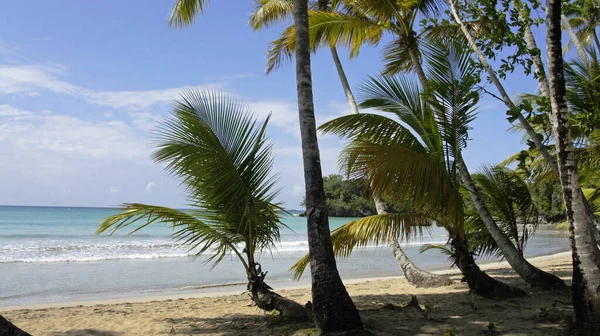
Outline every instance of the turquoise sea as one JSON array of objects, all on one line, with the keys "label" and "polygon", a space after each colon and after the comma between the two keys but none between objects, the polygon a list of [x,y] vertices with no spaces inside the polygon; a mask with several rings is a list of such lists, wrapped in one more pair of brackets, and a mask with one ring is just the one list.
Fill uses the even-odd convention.
[{"label": "turquoise sea", "polygon": [[[176,244],[170,237],[171,229],[159,224],[148,227],[130,236],[126,236],[127,231],[111,235],[95,235],[96,228],[103,218],[116,213],[115,209],[64,207],[0,207],[0,307],[102,300],[147,296],[178,295],[213,291],[244,290],[245,272],[234,258],[227,259],[214,269],[204,263],[206,257],[194,258],[187,248]],[[291,230],[284,230],[276,251],[264,252],[259,259],[264,269],[268,271],[267,282],[275,289],[295,284],[287,270],[300,257],[308,251],[305,218],[287,215],[284,220]],[[370,246],[355,251],[349,259],[337,261],[343,279],[402,275],[387,247]],[[434,228],[422,238],[403,243],[407,253],[417,265],[425,269],[446,269],[451,266],[446,257],[433,251],[419,254],[420,245],[428,243],[445,243],[447,236],[442,228]],[[532,256],[560,252],[568,249],[568,239],[557,232],[539,230],[527,247],[527,255]],[[349,218],[330,218],[331,229],[348,222]],[[300,282],[309,282],[308,271]]]}]

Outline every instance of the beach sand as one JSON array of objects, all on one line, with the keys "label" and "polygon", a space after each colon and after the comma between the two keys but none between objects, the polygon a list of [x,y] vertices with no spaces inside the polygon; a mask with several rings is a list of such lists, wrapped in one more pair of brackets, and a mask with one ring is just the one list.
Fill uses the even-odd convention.
[{"label": "beach sand", "polygon": [[[573,314],[569,290],[562,292],[548,292],[530,289],[505,263],[495,263],[482,266],[492,276],[527,290],[530,296],[526,298],[498,301],[485,299],[469,294],[466,284],[460,282],[461,277],[455,270],[451,277],[456,281],[453,285],[432,289],[413,288],[403,277],[346,281],[348,290],[359,310],[365,327],[375,335],[444,335],[444,331],[455,328],[455,335],[569,335],[569,324]],[[251,306],[249,295],[238,292],[226,295],[158,300],[146,297],[146,302],[129,302],[94,304],[90,303],[61,307],[5,310],[0,313],[18,326],[34,335],[73,336],[85,335],[104,336],[137,335],[304,335],[303,329],[313,328],[312,323],[298,324],[288,324]],[[571,269],[570,252],[529,259],[532,263],[561,277],[570,285]],[[303,304],[311,299],[309,287],[278,290],[280,294]],[[411,295],[415,295],[424,312],[413,308],[401,308],[411,300]],[[496,329],[495,333],[487,332],[490,321]]]}]

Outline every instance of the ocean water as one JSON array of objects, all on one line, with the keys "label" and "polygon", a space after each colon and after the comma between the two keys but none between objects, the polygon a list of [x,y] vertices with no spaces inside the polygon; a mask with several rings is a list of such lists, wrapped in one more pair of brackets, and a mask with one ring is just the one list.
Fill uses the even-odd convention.
[{"label": "ocean water", "polygon": [[[172,229],[160,224],[152,225],[130,236],[126,230],[112,235],[96,235],[95,231],[102,219],[116,213],[115,209],[92,208],[37,207],[0,207],[0,308],[15,306],[168,295],[234,290],[243,291],[246,274],[238,261],[229,257],[213,269],[205,257],[194,258],[193,252],[173,241],[170,236]],[[275,289],[296,284],[287,269],[308,251],[305,217],[285,216],[284,221],[290,229],[284,229],[276,251],[262,253],[259,257],[263,270],[268,270],[267,282]],[[402,275],[387,247],[368,246],[355,251],[350,258],[337,261],[343,279]],[[422,237],[402,243],[406,252],[418,266],[428,270],[450,268],[450,263],[446,257],[432,250],[419,255],[419,248],[426,243],[445,243],[448,234],[441,228],[433,228]],[[526,253],[531,256],[560,252],[569,249],[567,238],[554,231],[538,230],[535,237],[527,246]],[[332,230],[352,219],[346,218],[329,218]],[[309,280],[308,269],[300,282],[306,284]]]}]

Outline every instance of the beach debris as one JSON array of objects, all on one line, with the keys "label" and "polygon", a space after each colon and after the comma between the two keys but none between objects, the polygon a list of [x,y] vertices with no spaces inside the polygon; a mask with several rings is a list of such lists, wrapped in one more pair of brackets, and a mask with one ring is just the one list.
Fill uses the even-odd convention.
[{"label": "beach debris", "polygon": [[168,333],[172,335],[176,334],[176,329],[173,327],[172,326],[170,332]]}]

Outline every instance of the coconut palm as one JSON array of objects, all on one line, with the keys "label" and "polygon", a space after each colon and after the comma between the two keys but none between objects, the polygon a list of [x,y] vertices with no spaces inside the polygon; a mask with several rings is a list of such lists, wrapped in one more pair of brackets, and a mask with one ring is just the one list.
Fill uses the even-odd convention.
[{"label": "coconut palm", "polygon": [[560,26],[562,2],[555,0],[547,0],[547,7],[546,30],[547,38],[550,90],[550,100],[552,108],[552,121],[556,142],[556,147],[560,177],[566,209],[567,219],[569,224],[570,240],[572,249],[573,271],[572,299],[575,312],[576,323],[579,328],[587,330],[586,335],[596,334],[600,326],[600,253],[587,212],[585,199],[580,189],[579,173],[576,165],[572,139],[569,123],[569,112],[566,96],[566,88],[564,76],[564,61],[562,55],[562,38]]},{"label": "coconut palm", "polygon": [[[310,72],[310,48],[306,18],[308,14],[308,0],[294,0],[294,22],[299,28],[295,35],[295,39],[299,42],[297,48],[296,60],[297,70],[296,74],[300,123],[305,175],[309,249],[313,263],[311,268],[312,282],[313,314],[317,327],[323,334],[356,330],[363,330],[361,319],[339,276],[331,246],[329,226],[325,201],[317,139],[312,94],[312,80]],[[177,0],[170,14],[169,22],[175,26],[181,26],[190,25],[207,4],[209,0]]]},{"label": "coconut palm", "polygon": [[[406,76],[372,78],[361,88],[364,99],[362,106],[376,109],[388,113],[381,115],[368,113],[337,118],[320,127],[323,132],[339,135],[350,140],[340,156],[340,164],[349,176],[356,178],[368,178],[374,191],[410,205],[408,213],[377,215],[360,219],[345,225],[332,233],[332,240],[337,254],[346,255],[356,246],[364,245],[372,241],[388,243],[402,237],[409,238],[419,225],[429,225],[433,222],[441,224],[449,231],[450,243],[455,263],[463,273],[472,291],[485,297],[496,298],[512,297],[526,295],[523,291],[492,279],[477,267],[465,241],[463,203],[455,158],[461,147],[466,145],[468,126],[474,117],[478,94],[473,90],[474,72],[467,54],[458,45],[447,48],[441,45],[432,45],[427,50],[433,65],[430,69],[430,86],[436,88],[435,94],[425,94],[420,86],[411,78]],[[298,272],[306,261],[301,260],[294,267]]]},{"label": "coconut palm", "polygon": [[[366,44],[371,45],[378,45],[386,34],[390,34],[396,38],[384,47],[384,74],[394,74],[410,70],[416,72],[422,86],[426,87],[427,83],[422,64],[422,59],[419,49],[419,41],[430,34],[441,35],[456,35],[456,27],[448,25],[440,25],[431,30],[424,30],[417,34],[415,24],[418,16],[431,16],[439,13],[444,6],[444,2],[435,0],[424,0],[416,2],[368,0],[347,0],[334,2],[329,10],[314,10],[310,12],[309,20],[312,49],[323,47],[340,46],[349,48],[351,57],[357,56],[362,46]],[[294,26],[287,27],[279,38],[272,42],[268,54],[268,70],[279,67],[292,56],[295,44],[294,35]]]},{"label": "coconut palm", "polygon": [[[418,287],[434,287],[447,285],[451,283],[451,278],[427,272],[416,266],[408,257],[403,250],[397,241],[389,243],[393,254],[406,277],[410,283]],[[284,21],[291,15],[293,4],[293,0],[256,0],[256,8],[249,21],[252,27],[256,30],[264,28],[269,26],[275,22]],[[335,43],[331,43],[329,46],[336,69],[350,109],[350,113],[358,114],[359,110],[353,93],[339,57]],[[378,214],[382,214],[387,213],[386,209],[387,207],[380,195],[373,194],[373,198]],[[322,12],[331,12],[328,0],[314,2],[311,6]],[[295,32],[294,26],[290,26],[283,35],[287,41],[295,41],[295,36],[291,35]],[[290,45],[285,47],[290,57],[295,46]],[[274,68],[274,63],[270,62],[266,72],[271,72]],[[317,15],[319,11],[309,10],[309,24],[311,15]],[[271,60],[278,59],[278,57],[269,59]]]},{"label": "coconut palm", "polygon": [[[583,47],[589,47],[593,42],[597,52],[600,52],[600,42],[596,30],[597,26],[600,25],[600,2],[597,0],[579,0],[565,7],[563,11],[571,28],[577,30],[575,35]],[[569,41],[568,45],[573,43],[573,41]]]},{"label": "coconut palm", "polygon": [[152,155],[157,163],[165,164],[167,172],[180,179],[186,189],[189,201],[194,210],[185,211],[152,205],[133,203],[123,205],[120,213],[107,218],[101,223],[97,233],[112,232],[131,226],[136,226],[133,233],[153,223],[161,223],[172,227],[176,238],[198,256],[209,254],[208,261],[217,264],[229,255],[235,256],[244,268],[248,281],[248,289],[255,304],[265,311],[277,310],[285,317],[302,320],[307,318],[304,308],[295,302],[277,295],[264,281],[265,275],[256,259],[257,252],[273,249],[280,236],[280,228],[284,227],[279,214],[284,210],[275,201],[278,191],[273,188],[276,181],[271,175],[271,146],[265,134],[268,119],[259,123],[242,104],[232,97],[216,92],[187,90],[175,104],[171,117],[161,124],[157,133],[158,148]]},{"label": "coconut palm", "polygon": [[358,335],[363,334],[362,320],[339,275],[331,242],[327,208],[325,198],[314,110],[310,56],[310,47],[308,17],[308,0],[294,0],[294,15],[296,46],[296,74],[298,105],[304,167],[304,174],[306,194],[306,207],[308,240],[311,268],[313,308],[313,316],[318,330],[321,335]]},{"label": "coconut palm", "polygon": [[[523,256],[527,240],[532,237],[537,227],[538,221],[538,213],[527,184],[519,173],[511,169],[500,166],[484,166],[477,173],[473,175],[473,179],[481,193],[489,210],[500,229],[509,239],[516,249],[519,255]],[[481,218],[478,214],[472,214],[467,221],[467,229],[472,244],[475,248],[475,253],[479,255],[493,255],[502,257],[502,251],[487,229]]]}]

